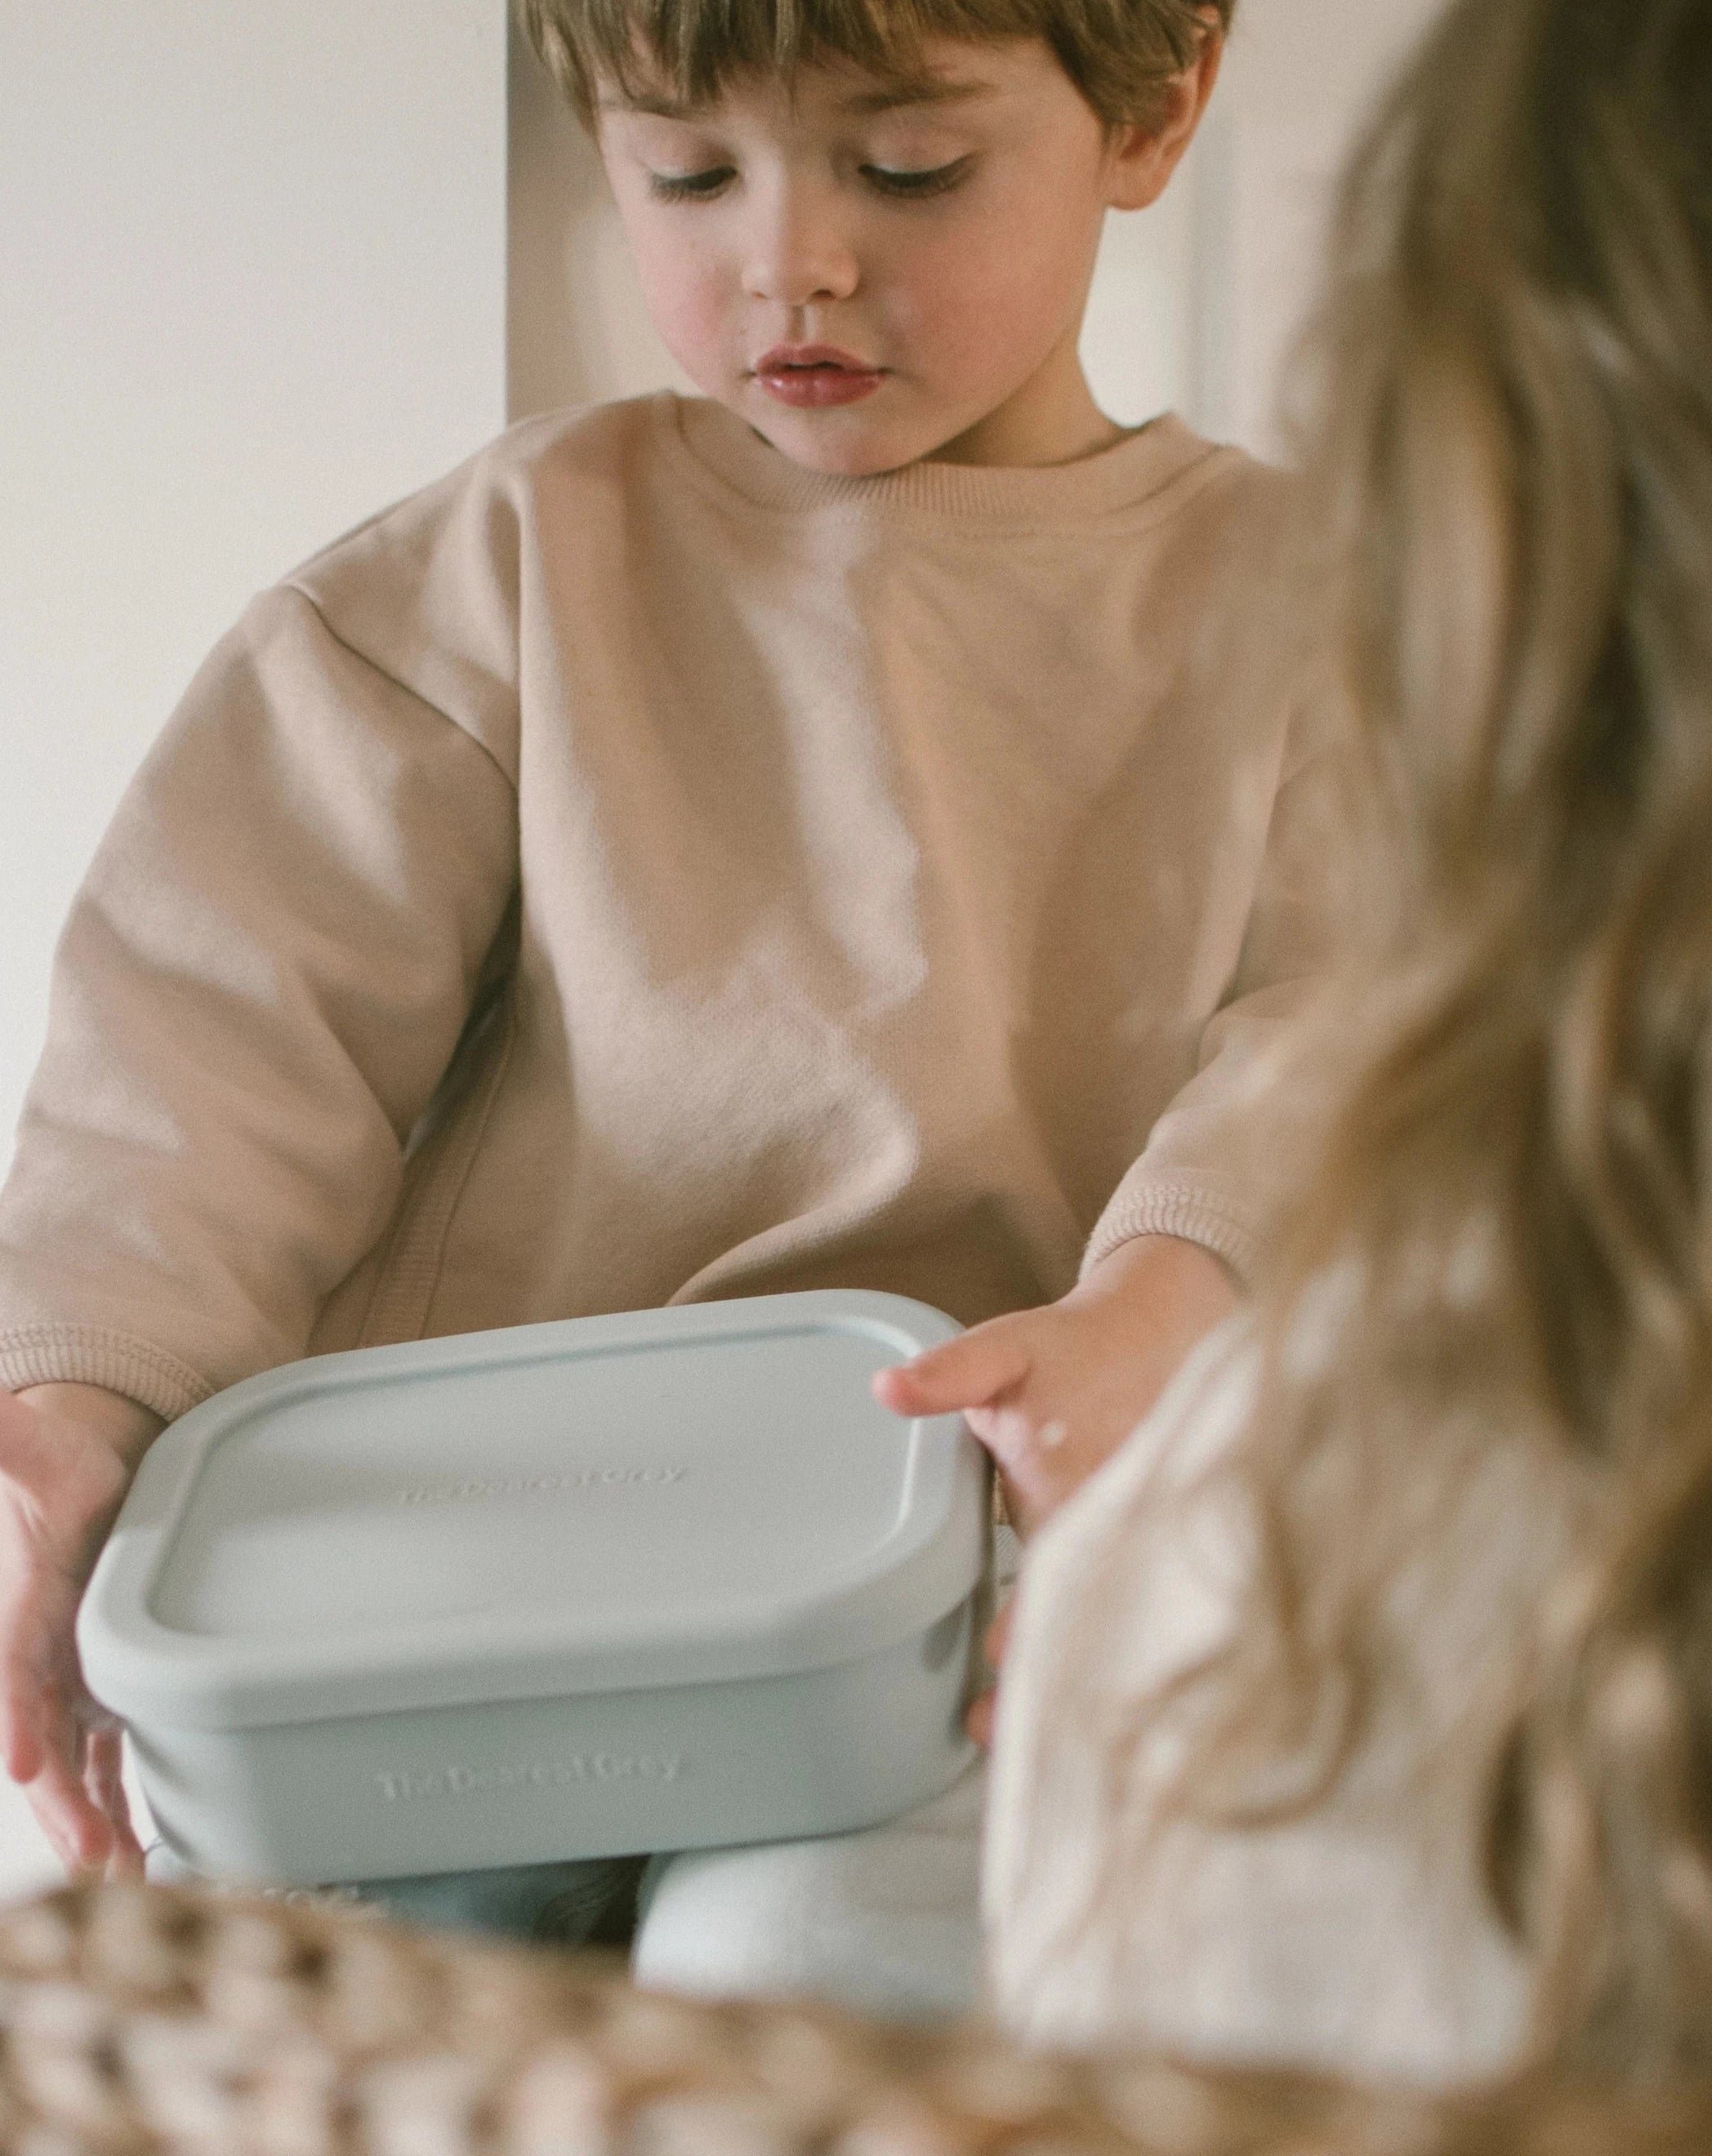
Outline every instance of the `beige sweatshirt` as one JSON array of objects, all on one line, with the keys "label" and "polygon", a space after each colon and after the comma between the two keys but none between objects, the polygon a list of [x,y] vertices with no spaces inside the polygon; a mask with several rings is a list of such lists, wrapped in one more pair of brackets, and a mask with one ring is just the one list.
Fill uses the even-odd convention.
[{"label": "beige sweatshirt", "polygon": [[967,1322],[1060,1295],[1091,1247],[1165,1229],[1242,1261],[1252,1230],[1247,1081],[1303,964],[1304,902],[1287,836],[1312,769],[1282,696],[1216,661],[1257,609],[1244,535],[1272,513],[1279,483],[1168,418],[1073,467],[1007,471],[927,465],[860,480],[796,468],[717,406],[665,396],[524,424],[443,481],[359,528],[258,600],[208,661],[126,794],[76,901],[57,957],[47,1042],[0,1205],[0,1383],[86,1380],[176,1416],[212,1389],[309,1351],[696,1299],[849,1284],[918,1295]]}]

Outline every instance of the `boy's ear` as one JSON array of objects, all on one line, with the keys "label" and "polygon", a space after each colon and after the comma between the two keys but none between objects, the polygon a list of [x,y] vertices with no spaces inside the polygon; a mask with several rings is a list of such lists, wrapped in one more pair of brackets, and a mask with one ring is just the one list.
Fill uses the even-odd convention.
[{"label": "boy's ear", "polygon": [[1111,138],[1108,199],[1110,208],[1136,210],[1150,206],[1162,193],[1193,139],[1216,82],[1225,49],[1225,33],[1215,10],[1202,9],[1203,33],[1198,56],[1190,66],[1169,80],[1163,94],[1163,116],[1146,127],[1131,123],[1115,129]]}]

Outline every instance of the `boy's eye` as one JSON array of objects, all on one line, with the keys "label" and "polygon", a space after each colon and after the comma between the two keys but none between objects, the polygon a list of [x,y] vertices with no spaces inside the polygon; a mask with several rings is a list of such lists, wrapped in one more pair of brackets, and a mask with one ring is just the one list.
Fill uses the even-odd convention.
[{"label": "boy's eye", "polygon": [[942,166],[928,169],[901,171],[871,164],[861,167],[863,178],[880,193],[907,199],[919,199],[946,192],[959,185],[967,176],[974,162],[973,156],[964,156]]},{"label": "boy's eye", "polygon": [[664,201],[707,200],[719,194],[736,175],[733,167],[717,167],[683,174],[650,172],[649,177],[650,194],[655,199]]}]

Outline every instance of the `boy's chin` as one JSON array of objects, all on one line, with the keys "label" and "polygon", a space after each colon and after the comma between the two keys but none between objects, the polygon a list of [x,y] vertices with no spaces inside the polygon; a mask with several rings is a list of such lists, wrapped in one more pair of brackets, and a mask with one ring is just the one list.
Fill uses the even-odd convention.
[{"label": "boy's chin", "polygon": [[751,408],[740,413],[758,434],[799,468],[828,476],[858,478],[882,475],[923,460],[942,445],[938,438],[918,441],[898,428],[825,424],[825,414],[809,420],[787,412],[757,411]]}]

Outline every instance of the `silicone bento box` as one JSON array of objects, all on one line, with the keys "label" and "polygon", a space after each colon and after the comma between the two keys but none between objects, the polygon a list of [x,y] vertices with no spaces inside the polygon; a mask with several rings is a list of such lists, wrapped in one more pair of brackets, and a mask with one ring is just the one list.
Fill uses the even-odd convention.
[{"label": "silicone bento box", "polygon": [[957,1332],[943,1314],[897,1296],[828,1291],[577,1320],[327,1355],[270,1371],[214,1396],[168,1429],[147,1455],[85,1597],[78,1635],[88,1684],[130,1727],[144,1791],[170,1849],[215,1878],[316,1884],[820,1834],[877,1823],[948,1787],[969,1757],[960,1722],[989,1537],[986,1471],[959,1417],[905,1421],[872,1400],[872,1373]]}]

